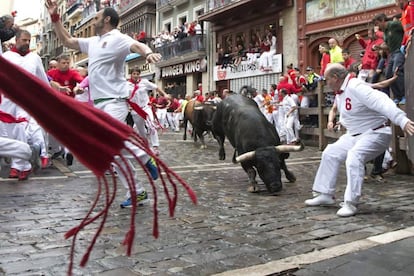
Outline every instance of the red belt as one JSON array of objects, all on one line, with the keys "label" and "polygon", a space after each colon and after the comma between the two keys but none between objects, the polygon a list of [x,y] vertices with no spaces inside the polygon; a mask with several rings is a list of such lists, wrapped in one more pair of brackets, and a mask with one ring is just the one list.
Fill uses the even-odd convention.
[{"label": "red belt", "polygon": [[[386,127],[390,126],[390,123],[388,122],[385,123],[379,126],[372,129],[373,131]],[[363,133],[358,133],[356,134],[350,135],[354,137],[361,135]]]}]

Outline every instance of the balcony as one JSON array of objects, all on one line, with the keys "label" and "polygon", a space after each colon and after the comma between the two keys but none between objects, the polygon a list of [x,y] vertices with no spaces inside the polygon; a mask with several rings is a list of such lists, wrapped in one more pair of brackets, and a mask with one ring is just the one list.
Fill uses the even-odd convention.
[{"label": "balcony", "polygon": [[163,57],[161,63],[167,63],[173,62],[178,59],[186,58],[191,56],[198,57],[206,55],[205,51],[206,51],[205,43],[206,37],[203,35],[196,35],[174,41],[155,48],[155,51],[160,53]]},{"label": "balcony", "polygon": [[155,6],[156,3],[155,0],[134,0],[136,1],[130,0],[121,0],[117,6],[118,12],[121,15],[129,10],[134,7],[142,6],[147,5]]},{"label": "balcony", "polygon": [[178,6],[182,4],[186,3],[190,0],[157,0],[157,10],[162,13],[172,9],[176,6]]},{"label": "balcony", "polygon": [[207,0],[207,4],[208,10],[209,11],[220,8],[229,4],[233,2],[235,2],[238,0],[223,0],[219,1],[215,0]]},{"label": "balcony", "polygon": [[52,57],[57,57],[63,53],[63,46],[60,46],[56,48],[51,50],[50,55]]}]

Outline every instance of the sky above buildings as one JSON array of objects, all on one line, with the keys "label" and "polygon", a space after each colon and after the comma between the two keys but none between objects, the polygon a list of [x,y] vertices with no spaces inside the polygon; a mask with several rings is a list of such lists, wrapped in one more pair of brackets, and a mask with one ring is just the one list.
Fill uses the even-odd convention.
[{"label": "sky above buildings", "polygon": [[41,0],[14,0],[14,9],[12,9],[17,11],[17,15],[16,20],[17,22],[25,19],[28,18],[38,19],[40,14],[40,12]]}]

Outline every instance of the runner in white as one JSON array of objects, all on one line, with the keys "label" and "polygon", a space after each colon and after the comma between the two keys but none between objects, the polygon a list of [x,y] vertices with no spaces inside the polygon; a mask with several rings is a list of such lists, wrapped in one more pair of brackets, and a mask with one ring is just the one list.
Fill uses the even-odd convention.
[{"label": "runner in white", "polygon": [[146,120],[138,114],[132,109],[131,113],[134,121],[135,126],[139,134],[143,137],[149,137],[149,142],[155,154],[159,154],[159,139],[153,112],[150,104],[149,95],[148,96],[149,91],[156,90],[161,96],[166,96],[166,93],[155,84],[144,78],[140,78],[141,70],[138,68],[133,68],[131,72],[131,76],[128,82],[129,89],[130,93],[129,100],[130,101],[137,104],[148,116]]},{"label": "runner in white", "polygon": [[[88,38],[78,38],[70,36],[60,20],[57,1],[53,0],[46,0],[46,6],[51,17],[55,32],[61,43],[66,47],[81,51],[88,54],[89,90],[91,99],[96,107],[122,122],[125,122],[129,109],[127,101],[129,94],[127,81],[125,79],[125,73],[124,64],[126,56],[132,52],[138,53],[145,58],[147,62],[156,62],[161,59],[161,55],[153,52],[147,45],[137,41],[127,35],[123,34],[117,29],[119,22],[119,16],[115,9],[107,7],[96,13],[93,24],[95,28],[96,35]],[[152,159],[142,150],[126,141],[126,146],[133,152],[148,169],[154,179],[158,178],[158,170]],[[128,181],[125,177],[120,168],[116,168],[121,182],[128,191],[126,197],[128,198],[120,204],[122,208],[131,206],[132,202],[129,190]],[[144,188],[137,178],[137,173],[134,178],[137,195],[137,201],[142,203],[148,199],[147,194]],[[132,156],[125,153],[132,160]],[[127,171],[126,167],[122,170]]]},{"label": "runner in white", "polygon": [[305,200],[305,204],[309,206],[330,205],[335,204],[334,200],[337,176],[341,163],[345,160],[347,177],[347,183],[342,208],[338,210],[337,215],[345,217],[354,215],[357,211],[356,206],[361,195],[361,190],[365,172],[364,166],[366,162],[373,159],[388,148],[391,138],[391,129],[388,124],[388,120],[399,126],[409,135],[414,135],[414,122],[410,120],[402,110],[398,108],[387,95],[373,88],[361,80],[351,77],[343,66],[339,64],[329,64],[325,73],[325,78],[328,86],[337,92],[335,103],[329,114],[327,127],[330,131],[335,127],[334,120],[337,110],[341,116],[338,123],[347,129],[347,133],[343,135],[334,143],[327,146],[322,155],[322,159],[313,184],[313,189],[318,195],[312,199]]}]

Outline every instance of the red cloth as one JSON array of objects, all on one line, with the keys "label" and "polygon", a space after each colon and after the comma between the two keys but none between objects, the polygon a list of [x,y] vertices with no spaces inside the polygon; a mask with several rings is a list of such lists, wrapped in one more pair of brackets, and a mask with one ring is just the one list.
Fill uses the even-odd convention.
[{"label": "red cloth", "polygon": [[320,64],[321,66],[320,72],[320,76],[322,76],[323,77],[327,66],[330,62],[330,57],[329,53],[323,53],[322,56]]},{"label": "red cloth", "polygon": [[0,121],[6,123],[14,123],[27,122],[27,119],[25,118],[17,118],[10,114],[2,111],[0,109]]},{"label": "red cloth", "polygon": [[134,84],[134,88],[130,96],[127,101],[131,108],[141,117],[145,120],[147,119],[148,114],[137,104],[131,101],[131,99],[133,99],[139,87],[139,82],[140,84],[141,79],[138,79],[136,82],[132,79],[129,80],[129,81]]},{"label": "red cloth", "polygon": [[288,94],[297,93],[301,91],[302,89],[303,88],[298,88],[296,87],[292,84],[288,82],[288,78],[286,76],[282,82],[281,80],[277,86],[277,90],[279,91],[279,95],[281,94],[280,91],[281,89],[285,89],[286,90]]},{"label": "red cloth", "polygon": [[[58,69],[52,69],[47,72],[47,74],[51,79],[51,80],[59,83],[59,85],[69,87],[72,92],[73,88],[77,85],[76,84],[81,82],[84,78],[80,75],[78,71],[71,69],[70,69],[66,71],[61,71]],[[73,92],[69,95],[72,97],[75,97],[75,94]]]},{"label": "red cloth", "polygon": [[[98,109],[56,92],[49,86],[28,72],[0,57],[0,93],[2,93],[33,116],[42,127],[70,150],[76,157],[80,161],[92,171],[98,178],[98,191],[94,203],[86,216],[79,225],[66,232],[65,238],[73,237],[68,274],[71,276],[74,256],[74,248],[77,235],[84,227],[100,218],[101,222],[97,231],[81,261],[81,266],[86,265],[91,251],[97,239],[103,228],[108,215],[109,209],[115,198],[116,192],[116,177],[112,174],[112,178],[108,180],[104,175],[106,171],[111,170],[111,164],[126,165],[126,171],[121,172],[128,180],[132,201],[131,219],[130,228],[125,237],[124,243],[127,247],[127,254],[130,255],[135,234],[136,196],[135,186],[131,177],[133,172],[121,151],[125,149],[128,153],[133,154],[125,145],[127,141],[141,148],[156,161],[161,181],[168,203],[171,217],[173,217],[178,195],[176,182],[180,183],[187,191],[192,201],[196,203],[196,196],[187,183],[176,174],[158,157],[152,153],[145,139],[136,134],[132,128]],[[153,235],[158,238],[158,226],[157,189],[146,166],[135,155],[135,159],[144,170],[154,191],[154,202],[153,206],[154,212]],[[167,186],[167,180],[174,190],[172,196]],[[96,205],[104,206],[104,209],[95,210]],[[102,188],[107,195],[101,198]],[[115,156],[121,157],[115,160]],[[111,188],[108,182],[112,183]]]},{"label": "red cloth", "polygon": [[349,70],[352,64],[356,62],[356,60],[350,56],[347,60],[344,60],[344,67],[348,70]]},{"label": "red cloth", "polygon": [[376,34],[377,38],[374,40],[368,39],[370,40],[359,39],[358,41],[360,44],[365,50],[365,52],[362,58],[361,63],[361,67],[362,69],[375,70],[377,67],[379,59],[378,54],[373,48],[375,46],[379,46],[384,42],[383,37],[383,33],[379,31]]},{"label": "red cloth", "polygon": [[408,2],[405,6],[400,19],[402,25],[404,30],[404,37],[402,43],[402,45],[406,45],[410,37],[410,33],[411,31],[414,27],[414,5],[413,1],[408,1]]}]

